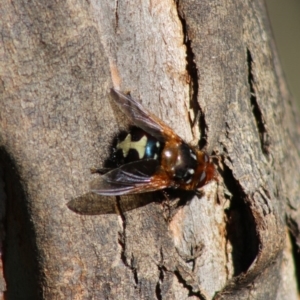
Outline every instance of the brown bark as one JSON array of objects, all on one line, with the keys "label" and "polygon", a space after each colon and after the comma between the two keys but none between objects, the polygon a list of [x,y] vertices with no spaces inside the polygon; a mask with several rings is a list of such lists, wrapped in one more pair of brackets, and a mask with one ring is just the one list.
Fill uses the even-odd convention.
[{"label": "brown bark", "polygon": [[[297,299],[297,281],[292,251],[300,245],[299,236],[300,135],[299,123],[281,72],[269,29],[264,6],[261,1],[146,1],[85,1],[5,1],[1,8],[0,104],[2,199],[6,204],[4,252],[4,273],[8,299],[287,299]],[[170,220],[166,220],[164,206],[155,200],[131,210],[122,209],[125,201],[107,197],[88,202],[87,211],[103,202],[117,208],[114,214],[89,215],[77,214],[66,206],[70,200],[85,201],[89,183],[96,175],[90,175],[90,167],[101,166],[108,155],[111,141],[125,123],[117,109],[108,99],[108,89],[113,86],[128,91],[187,141],[196,140],[209,152],[217,155],[215,162],[219,179],[203,187],[203,196],[187,200],[185,195],[180,195],[182,203]],[[192,130],[192,122],[200,110],[199,130]],[[141,200],[154,199],[155,195],[133,196]]]}]

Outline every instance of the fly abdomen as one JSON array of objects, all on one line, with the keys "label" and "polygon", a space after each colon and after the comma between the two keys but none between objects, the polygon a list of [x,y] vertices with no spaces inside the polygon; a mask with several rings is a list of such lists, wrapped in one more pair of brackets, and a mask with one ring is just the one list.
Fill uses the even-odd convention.
[{"label": "fly abdomen", "polygon": [[115,161],[117,165],[121,165],[139,160],[148,159],[160,159],[162,148],[163,147],[162,143],[141,129],[137,127],[132,127],[128,133],[124,134],[124,133],[118,137],[117,143],[114,149],[114,156],[113,160]]}]

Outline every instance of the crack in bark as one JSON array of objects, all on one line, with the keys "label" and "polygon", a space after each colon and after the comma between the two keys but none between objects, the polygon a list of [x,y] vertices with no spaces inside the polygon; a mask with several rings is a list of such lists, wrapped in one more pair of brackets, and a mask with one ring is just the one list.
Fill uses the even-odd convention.
[{"label": "crack in bark", "polygon": [[[118,195],[116,198],[116,209],[118,214],[121,218],[122,222],[122,226],[123,230],[120,233],[118,242],[121,247],[121,253],[120,255],[121,259],[126,267],[127,267],[132,271],[133,275],[136,285],[138,285],[138,279],[137,272],[136,268],[132,267],[133,264],[131,263],[130,265],[127,261],[127,259],[125,254],[126,242],[125,234],[126,228],[126,218],[121,207],[120,201],[121,201],[120,197]],[[130,260],[133,261],[133,258]]]},{"label": "crack in bark", "polygon": [[255,80],[253,74],[253,61],[251,53],[249,49],[247,49],[247,53],[248,75],[248,82],[250,90],[250,100],[252,108],[252,110],[256,123],[258,129],[261,146],[262,151],[265,156],[268,157],[270,152],[269,153],[270,143],[270,138],[267,132],[262,112],[257,101],[254,85]]},{"label": "crack in bark", "polygon": [[116,3],[115,10],[115,22],[116,20],[115,27],[115,31],[116,33],[119,26],[119,21],[118,8],[119,4],[118,0],[116,0],[115,3]]},{"label": "crack in bark", "polygon": [[195,55],[192,49],[192,41],[189,37],[188,32],[188,26],[185,19],[184,14],[180,9],[180,1],[175,1],[176,6],[179,19],[182,25],[182,27],[184,38],[183,42],[186,47],[186,69],[190,79],[190,84],[189,88],[190,94],[190,104],[193,111],[194,111],[195,119],[191,121],[192,127],[196,126],[197,122],[199,127],[200,133],[199,148],[201,149],[206,146],[207,135],[206,131],[207,127],[204,114],[198,102],[199,80],[198,68],[195,62]]},{"label": "crack in bark", "polygon": [[190,297],[192,296],[196,297],[201,300],[205,300],[207,298],[204,295],[203,296],[199,290],[196,292],[193,291],[193,287],[190,285],[188,283],[183,277],[180,273],[180,272],[181,271],[177,270],[173,272],[175,273],[174,274],[177,278],[178,282],[180,282],[189,292],[188,296]]},{"label": "crack in bark", "polygon": [[157,282],[156,289],[156,296],[158,300],[162,300],[163,299],[161,287],[162,283],[164,279],[164,271],[166,271],[167,270],[163,264],[164,258],[163,254],[163,250],[161,246],[160,251],[161,261],[159,265],[157,265],[159,272],[159,278]]},{"label": "crack in bark", "polygon": [[159,272],[159,279],[156,285],[156,296],[158,300],[162,300],[163,299],[162,294],[161,286],[164,279],[164,271],[163,266],[158,266]]}]

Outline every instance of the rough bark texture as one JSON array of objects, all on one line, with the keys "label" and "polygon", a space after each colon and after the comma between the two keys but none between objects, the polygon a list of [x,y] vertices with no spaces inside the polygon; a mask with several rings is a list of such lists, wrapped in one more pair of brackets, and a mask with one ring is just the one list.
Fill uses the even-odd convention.
[{"label": "rough bark texture", "polygon": [[[192,1],[113,1],[109,0],[69,1],[16,1],[3,1],[1,8],[0,76],[1,209],[0,217],[5,226],[4,255],[4,276],[0,281],[1,290],[6,291],[7,299],[292,299],[298,299],[295,251],[299,245],[300,126],[281,72],[269,29],[264,6],[261,1]],[[125,199],[104,198],[87,200],[86,213],[102,202],[117,208],[113,214],[89,215],[75,213],[66,206],[70,199],[84,201],[91,180],[90,167],[101,166],[108,155],[110,142],[126,122],[106,95],[112,86],[128,91],[187,141],[196,140],[208,151],[216,155],[215,161],[219,179],[205,186],[202,197],[188,199],[182,194],[179,206],[170,220],[166,218],[163,205],[155,200],[155,195],[133,196],[149,203],[131,210],[123,209]],[[192,130],[192,124],[200,111],[199,126]]]}]

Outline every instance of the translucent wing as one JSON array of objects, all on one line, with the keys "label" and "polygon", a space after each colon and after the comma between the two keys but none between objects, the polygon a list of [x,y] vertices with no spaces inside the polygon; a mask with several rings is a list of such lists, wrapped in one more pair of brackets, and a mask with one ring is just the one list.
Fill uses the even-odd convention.
[{"label": "translucent wing", "polygon": [[160,166],[158,161],[154,159],[149,159],[147,160],[141,160],[126,164],[103,175],[91,182],[90,187],[91,191],[98,194],[111,196],[118,195],[142,193],[163,189],[171,185],[171,182],[167,174],[160,169]]},{"label": "translucent wing", "polygon": [[141,128],[145,131],[159,140],[163,141],[171,139],[179,142],[182,139],[174,133],[172,129],[158,118],[144,109],[142,105],[131,97],[129,94],[125,94],[112,88],[110,93],[113,100],[118,104],[120,108],[130,119],[136,126]]}]

